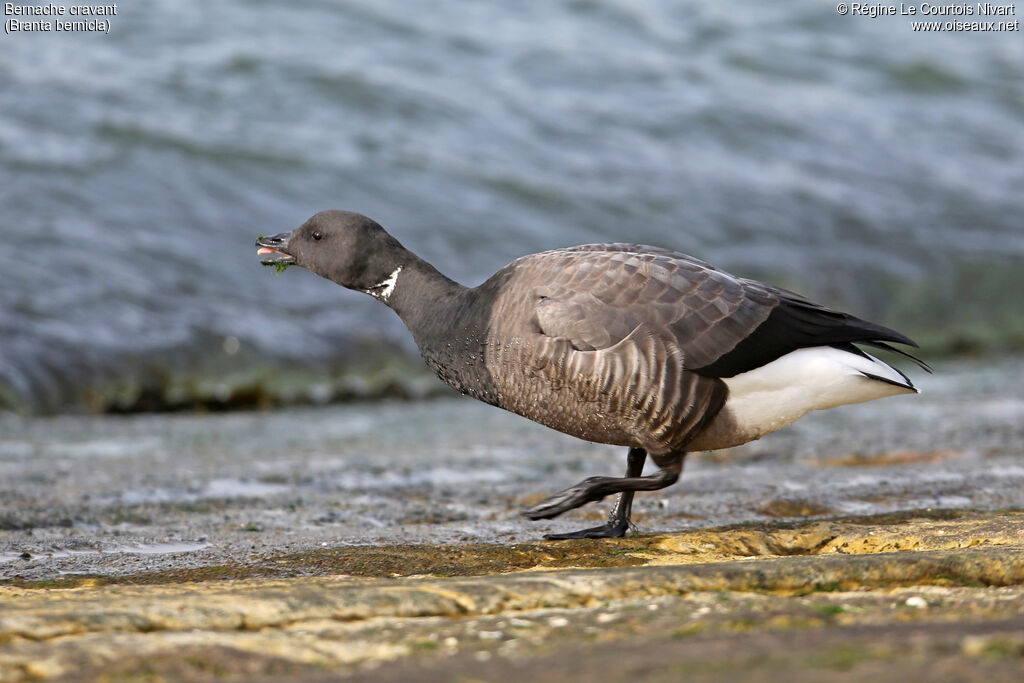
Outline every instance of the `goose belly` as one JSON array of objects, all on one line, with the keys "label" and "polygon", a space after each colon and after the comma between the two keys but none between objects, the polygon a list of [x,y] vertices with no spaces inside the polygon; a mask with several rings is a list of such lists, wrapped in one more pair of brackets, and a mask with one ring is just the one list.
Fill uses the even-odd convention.
[{"label": "goose belly", "polygon": [[792,352],[766,365],[730,378],[722,378],[729,388],[729,399],[708,427],[688,445],[688,450],[711,450],[738,445],[756,439],[790,424],[811,411],[867,401],[892,395],[918,392],[907,378],[880,360],[829,347],[812,347]]}]

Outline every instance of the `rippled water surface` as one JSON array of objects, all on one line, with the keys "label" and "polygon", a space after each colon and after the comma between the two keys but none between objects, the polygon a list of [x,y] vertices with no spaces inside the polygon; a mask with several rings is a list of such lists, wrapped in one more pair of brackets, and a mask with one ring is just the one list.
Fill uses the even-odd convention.
[{"label": "rippled water surface", "polygon": [[1024,280],[1024,44],[1019,33],[914,35],[904,19],[839,17],[831,5],[803,0],[789,4],[586,0],[478,4],[384,0],[272,2],[156,0],[120,5],[110,34],[5,35],[0,58],[0,222],[5,255],[0,301],[0,405],[26,412],[121,409],[429,393],[437,387],[417,372],[411,343],[396,318],[377,303],[295,269],[276,278],[256,265],[252,245],[255,235],[291,229],[320,208],[348,208],[368,213],[448,275],[473,285],[516,256],[545,248],[605,240],[648,242],[687,251],[745,275],[764,277],[854,312],[898,325],[934,348],[1019,345],[1024,332],[1019,296]]}]

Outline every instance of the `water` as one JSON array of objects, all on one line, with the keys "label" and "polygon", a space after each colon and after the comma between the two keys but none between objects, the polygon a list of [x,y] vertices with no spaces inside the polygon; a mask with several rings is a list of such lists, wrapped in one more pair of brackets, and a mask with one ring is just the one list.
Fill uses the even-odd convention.
[{"label": "water", "polygon": [[746,275],[762,277],[862,315],[897,325],[934,349],[1020,346],[1024,335],[1024,192],[1024,42],[1017,33],[915,35],[904,18],[839,17],[832,6],[806,0],[786,4],[592,0],[481,5],[397,0],[269,2],[156,0],[120,6],[109,36],[66,33],[4,36],[0,57],[0,227],[6,256],[0,298],[0,407],[27,413],[312,402],[385,395],[428,396],[439,386],[423,374],[402,324],[378,303],[293,268],[277,278],[257,265],[252,244],[257,235],[291,229],[317,210],[343,207],[372,215],[415,251],[459,281],[475,285],[509,260],[536,250],[601,240],[630,240],[675,247]]}]

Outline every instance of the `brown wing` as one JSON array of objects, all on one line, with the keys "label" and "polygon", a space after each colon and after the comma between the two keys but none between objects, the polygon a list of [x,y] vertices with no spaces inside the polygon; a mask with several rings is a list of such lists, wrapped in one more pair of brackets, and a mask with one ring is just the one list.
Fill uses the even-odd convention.
[{"label": "brown wing", "polygon": [[534,288],[537,321],[543,334],[568,340],[578,350],[594,350],[612,347],[643,323],[665,329],[673,335],[689,370],[710,376],[727,377],[756,368],[798,348],[821,345],[847,345],[857,341],[887,348],[885,340],[914,345],[911,340],[889,329],[825,307],[792,292],[752,280],[736,277],[693,257],[667,249],[630,244],[597,244],[546,252],[515,261],[536,277],[538,269],[545,273]]},{"label": "brown wing", "polygon": [[672,334],[688,368],[698,368],[712,363],[732,349],[768,318],[779,299],[762,288],[751,287],[742,281],[697,259],[673,251],[637,245],[593,245],[539,254],[536,262],[522,265],[535,268],[542,259],[550,276],[535,288],[537,321],[544,335],[567,339],[579,350],[605,349],[624,339],[641,324],[664,328]]}]

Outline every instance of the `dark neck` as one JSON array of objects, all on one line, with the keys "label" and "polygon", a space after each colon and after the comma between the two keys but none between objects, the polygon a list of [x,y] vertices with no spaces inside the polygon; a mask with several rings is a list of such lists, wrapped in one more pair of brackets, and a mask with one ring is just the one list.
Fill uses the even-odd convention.
[{"label": "dark neck", "polygon": [[386,302],[400,317],[413,334],[419,345],[421,336],[435,336],[446,327],[451,325],[464,305],[468,289],[448,278],[427,262],[407,250],[397,262],[401,267],[394,288]]},{"label": "dark neck", "polygon": [[490,309],[480,298],[478,290],[467,288],[449,279],[419,257],[407,252],[394,289],[386,303],[395,310],[412,333],[426,363],[445,382],[459,391],[489,403],[496,403],[498,398],[485,364],[486,338]]}]

